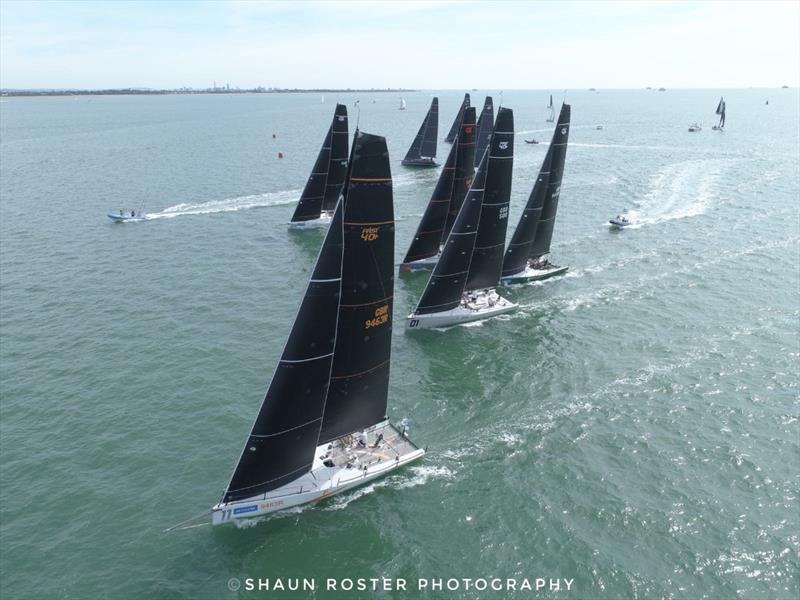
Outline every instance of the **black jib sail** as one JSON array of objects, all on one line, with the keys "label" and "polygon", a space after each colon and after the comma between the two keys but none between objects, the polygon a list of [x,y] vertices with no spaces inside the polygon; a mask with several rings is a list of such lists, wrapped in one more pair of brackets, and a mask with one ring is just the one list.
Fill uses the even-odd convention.
[{"label": "black jib sail", "polygon": [[486,152],[475,175],[469,190],[463,202],[452,230],[447,238],[440,258],[433,270],[414,313],[419,314],[427,314],[450,310],[458,306],[465,288],[470,262],[476,239],[483,201],[488,152]]},{"label": "black jib sail", "polygon": [[569,133],[571,108],[566,104],[562,104],[561,109],[548,152],[550,156],[550,171],[546,193],[541,215],[535,237],[531,249],[530,258],[537,259],[549,253],[560,193]]},{"label": "black jib sail", "polygon": [[492,97],[487,96],[481,113],[478,119],[477,123],[476,146],[474,160],[475,168],[482,159],[484,151],[489,145],[492,135],[494,124],[494,113]]},{"label": "black jib sail", "polygon": [[460,127],[465,109],[470,106],[470,94],[466,92],[459,110],[445,139],[446,143],[452,143],[455,139]]},{"label": "black jib sail", "polygon": [[514,124],[513,113],[511,109],[500,107],[488,151],[484,196],[477,234],[470,264],[465,290],[469,291],[494,287],[499,283],[500,279],[507,226],[512,179],[514,139]]},{"label": "black jib sail", "polygon": [[[346,167],[348,138],[347,114],[346,106],[337,103],[332,123],[326,135],[325,140],[301,196],[292,218],[291,222],[298,222],[319,219],[322,210],[333,210],[339,195]],[[343,160],[345,165],[340,165]]]},{"label": "black jib sail", "polygon": [[551,157],[553,146],[551,145],[548,150],[524,210],[507,249],[503,261],[502,276],[509,276],[521,272],[526,268],[528,261],[532,254],[533,243],[536,236],[549,181]]},{"label": "black jib sail", "polygon": [[394,277],[394,226],[392,184],[388,153],[385,138],[357,132],[344,191],[344,231],[341,296],[332,371],[319,443],[324,443],[380,422],[386,414],[390,365]]},{"label": "black jib sail", "polygon": [[476,144],[476,112],[474,107],[467,107],[462,120],[460,132],[457,139],[457,150],[453,188],[442,240],[443,242],[450,232],[457,217],[464,199],[472,183],[475,171],[474,159]]},{"label": "black jib sail", "polygon": [[320,431],[333,360],[341,280],[343,233],[342,219],[343,208],[340,203],[336,209],[312,275],[279,362],[250,434],[223,498],[224,502],[236,501],[276,489],[309,471],[312,465]]},{"label": "black jib sail", "polygon": [[431,159],[435,158],[437,150],[438,126],[438,98],[434,97],[430,107],[422,124],[403,161],[403,164],[416,164],[422,159],[427,159],[426,163],[432,163]]},{"label": "black jib sail", "polygon": [[[471,180],[473,174],[474,130],[474,109],[468,109],[461,135],[457,136],[442,170],[430,200],[403,262],[408,263],[437,255],[448,232],[446,229],[449,211],[457,204],[453,216],[454,221],[467,190],[467,180]],[[461,199],[454,203],[455,195]],[[468,161],[468,168],[464,167]]]},{"label": "black jib sail", "polygon": [[715,114],[720,116],[720,118],[717,127],[721,129],[724,127],[725,121],[726,105],[724,100],[725,99],[721,97],[717,108]]}]

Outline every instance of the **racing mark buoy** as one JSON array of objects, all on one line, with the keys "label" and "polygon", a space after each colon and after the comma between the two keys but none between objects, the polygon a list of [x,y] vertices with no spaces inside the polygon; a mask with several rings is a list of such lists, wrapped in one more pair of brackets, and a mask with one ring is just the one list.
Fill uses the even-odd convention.
[{"label": "racing mark buoy", "polygon": [[276,139],[276,134],[274,133],[272,133],[272,138],[275,139]]},{"label": "racing mark buoy", "polygon": [[282,152],[278,152],[278,158],[281,159],[282,159],[284,155],[283,154]]}]

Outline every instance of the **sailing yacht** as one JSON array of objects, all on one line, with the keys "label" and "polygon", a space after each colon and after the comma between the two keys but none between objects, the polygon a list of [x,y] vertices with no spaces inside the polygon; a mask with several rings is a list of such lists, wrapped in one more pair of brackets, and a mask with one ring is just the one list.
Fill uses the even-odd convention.
[{"label": "sailing yacht", "polygon": [[438,98],[434,97],[425,118],[422,123],[419,130],[406,155],[401,164],[405,166],[422,167],[433,167],[438,166],[434,160],[436,156],[437,149],[438,127]]},{"label": "sailing yacht", "polygon": [[401,97],[400,99],[400,103],[399,110],[406,110],[406,103],[405,99]]},{"label": "sailing yacht", "polygon": [[475,107],[467,107],[459,124],[460,132],[456,137],[428,204],[410,246],[400,267],[400,271],[412,271],[432,268],[439,259],[442,246],[451,229],[474,175],[473,158],[475,147]]},{"label": "sailing yacht", "polygon": [[715,113],[717,116],[718,114],[720,118],[718,124],[712,127],[712,130],[717,130],[722,131],[725,125],[726,105],[724,98],[721,97]]},{"label": "sailing yacht", "polygon": [[348,122],[346,105],[337,103],[332,122],[289,224],[290,228],[304,228],[323,227],[329,225],[342,188],[347,167],[348,145]]},{"label": "sailing yacht", "polygon": [[567,104],[562,104],[557,124],[548,150],[522,215],[503,259],[501,283],[508,284],[546,279],[566,272],[568,268],[554,265],[549,262],[549,257],[551,242],[560,193],[569,134],[571,107]]},{"label": "sailing yacht", "polygon": [[492,137],[492,133],[494,125],[494,117],[493,100],[491,96],[486,96],[482,112],[478,117],[477,126],[475,155],[474,156],[475,162],[474,166],[477,168]]},{"label": "sailing yacht", "polygon": [[445,142],[449,143],[453,143],[460,130],[460,127],[463,120],[464,111],[470,106],[470,93],[465,93],[463,101],[457,114],[445,139]]},{"label": "sailing yacht", "polygon": [[356,131],[342,196],[338,203],[307,288],[273,378],[222,499],[212,509],[212,524],[234,523],[319,500],[363,484],[422,457],[425,451],[410,442],[404,425],[396,426],[386,417],[390,368],[392,322],[394,226],[391,174],[385,138]]},{"label": "sailing yacht", "polygon": [[547,107],[548,109],[548,116],[546,120],[546,122],[554,122],[555,118],[554,106],[553,101],[552,94],[550,94],[549,99],[549,103]]},{"label": "sailing yacht", "polygon": [[435,328],[475,321],[515,310],[518,306],[499,295],[495,289],[500,279],[510,197],[514,138],[513,113],[510,109],[500,107],[490,145],[485,152],[442,251],[415,310],[407,319],[407,328]]}]

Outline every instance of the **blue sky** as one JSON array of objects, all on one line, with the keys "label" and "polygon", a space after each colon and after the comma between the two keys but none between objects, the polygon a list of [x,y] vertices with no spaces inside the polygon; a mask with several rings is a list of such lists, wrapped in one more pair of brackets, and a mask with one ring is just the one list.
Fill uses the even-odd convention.
[{"label": "blue sky", "polygon": [[305,2],[212,1],[146,2],[37,2],[0,0],[0,87],[17,88],[210,87],[214,81],[242,87],[374,87],[515,89],[620,88],[653,86],[678,87],[769,87],[800,84],[800,2],[793,0],[774,2],[357,2],[343,1]]}]

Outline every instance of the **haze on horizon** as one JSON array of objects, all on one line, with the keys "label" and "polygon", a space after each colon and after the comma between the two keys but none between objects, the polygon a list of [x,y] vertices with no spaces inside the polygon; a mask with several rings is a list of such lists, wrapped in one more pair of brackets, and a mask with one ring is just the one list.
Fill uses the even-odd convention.
[{"label": "haze on horizon", "polygon": [[207,88],[214,82],[240,87],[321,88],[518,89],[633,88],[662,86],[670,88],[795,87],[800,83],[800,3],[794,1],[748,2],[471,2],[458,0],[430,2],[265,2],[228,0],[213,2],[16,2],[0,0],[0,87],[97,89],[139,87],[172,89],[182,87]]}]

